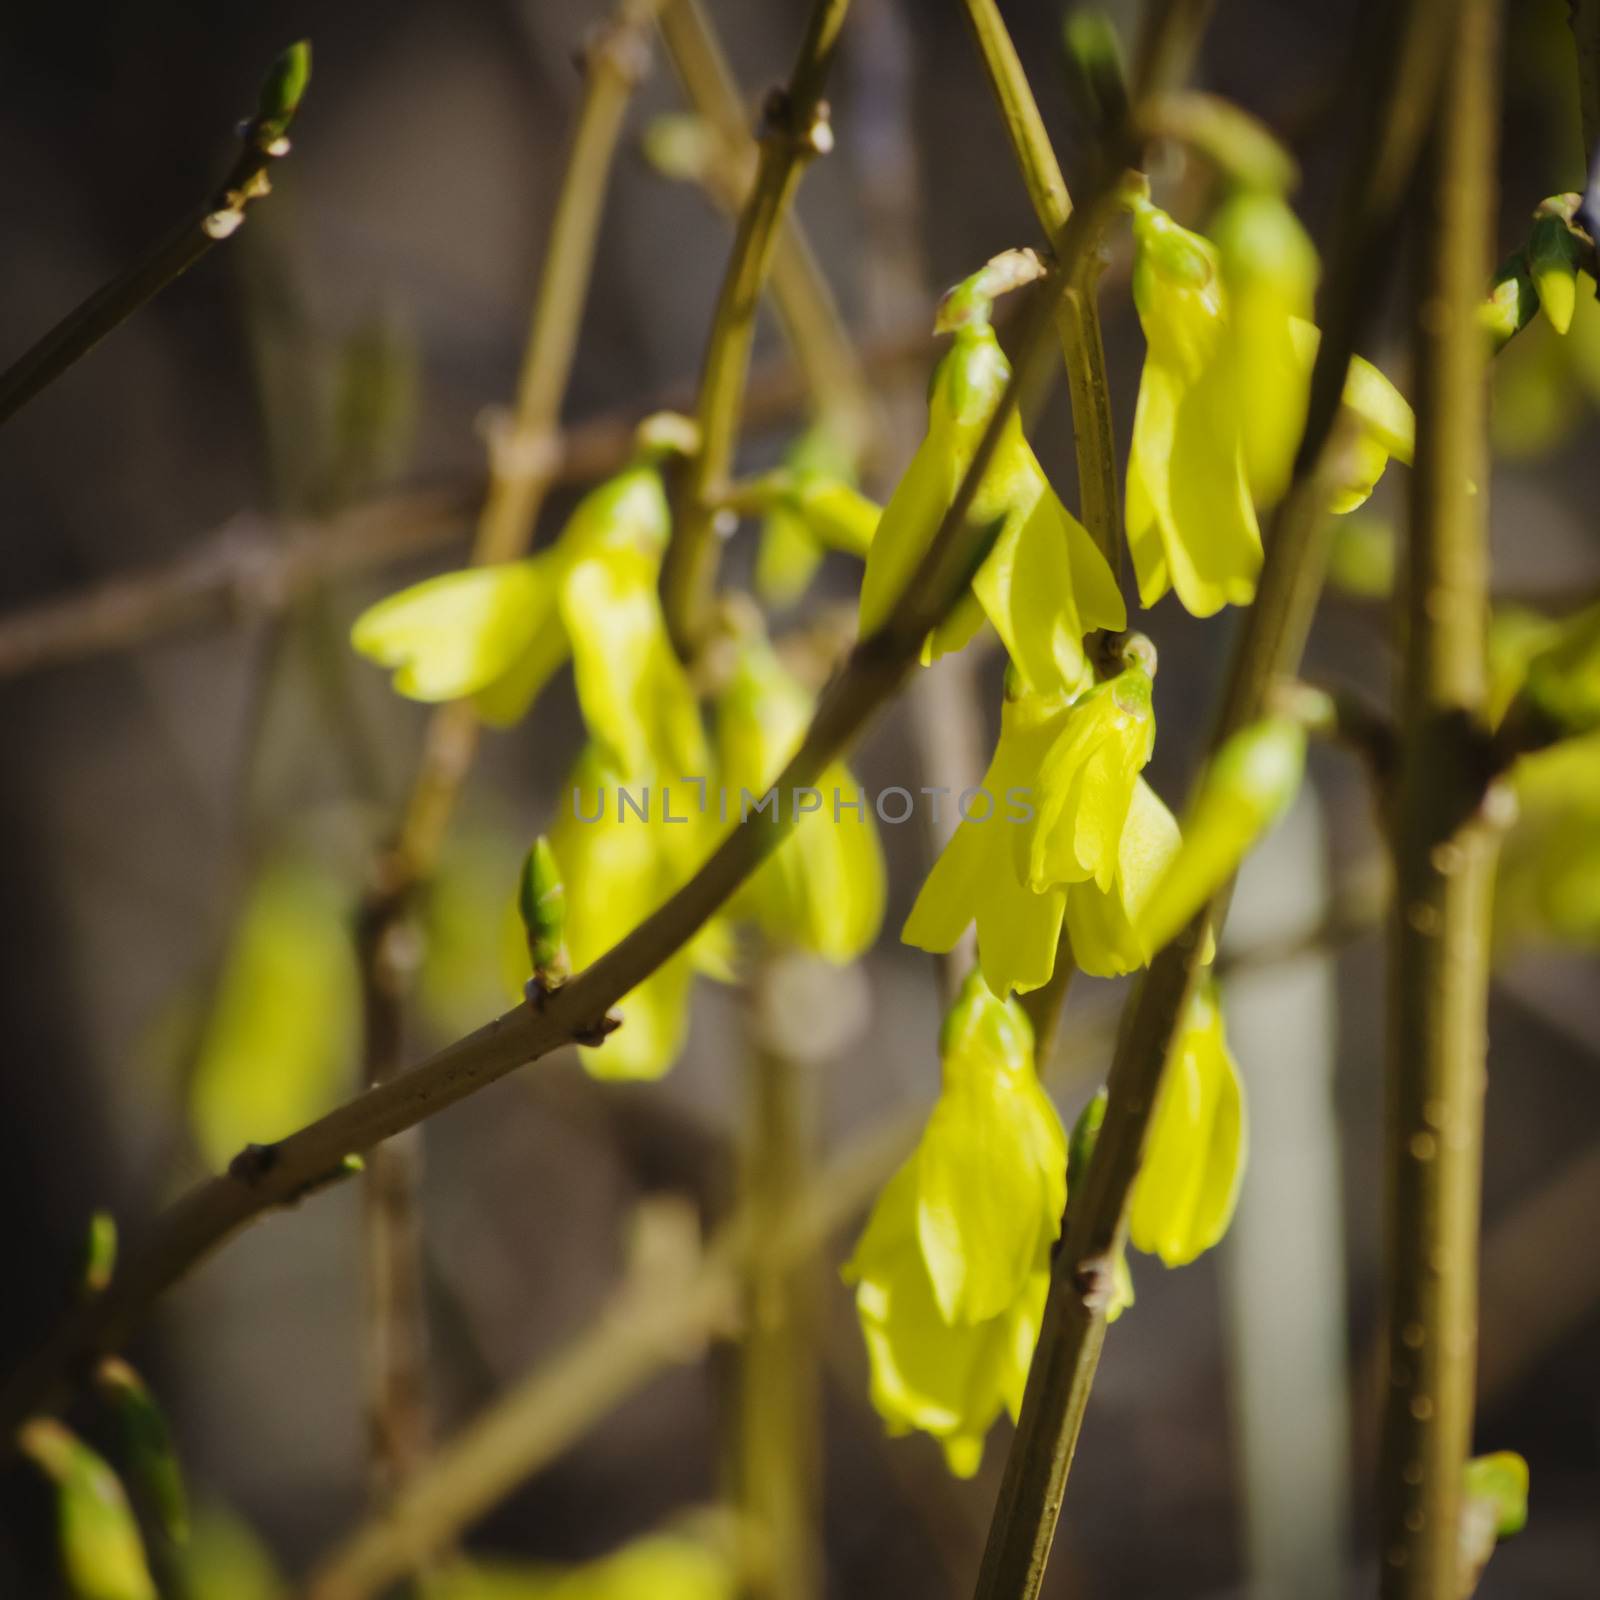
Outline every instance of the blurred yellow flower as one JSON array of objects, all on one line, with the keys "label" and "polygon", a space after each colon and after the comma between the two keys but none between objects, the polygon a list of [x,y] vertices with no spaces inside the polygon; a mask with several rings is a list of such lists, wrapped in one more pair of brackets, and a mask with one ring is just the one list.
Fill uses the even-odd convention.
[{"label": "blurred yellow flower", "polygon": [[968,1477],[979,1465],[985,1433],[1003,1408],[1018,1414],[1047,1289],[1050,1247],[1057,1235],[1066,1194],[1066,1139],[1053,1107],[1038,1083],[1033,1066],[1031,1028],[1016,1002],[999,1002],[973,973],[946,1021],[941,1038],[944,1087],[917,1150],[886,1186],[843,1275],[857,1286],[857,1305],[871,1364],[873,1402],[893,1433],[919,1429],[939,1439],[952,1473]]},{"label": "blurred yellow flower", "polygon": [[1195,996],[1163,1077],[1141,1167],[1131,1194],[1128,1238],[1136,1248],[1158,1256],[1168,1268],[1187,1264],[1222,1238],[1234,1212],[1245,1160],[1246,1116],[1242,1085],[1225,1040],[1221,1011],[1208,987]]},{"label": "blurred yellow flower", "polygon": [[[733,914],[753,918],[772,942],[797,946],[840,965],[856,959],[871,945],[881,926],[885,896],[885,869],[871,805],[846,765],[835,761],[824,771],[810,795],[779,794],[776,804],[792,812],[804,804],[807,813],[740,891],[732,906]],[[811,721],[812,697],[781,663],[765,639],[755,638],[741,644],[738,663],[717,705],[717,735],[720,781],[731,811],[746,792],[758,802],[798,748]]]}]

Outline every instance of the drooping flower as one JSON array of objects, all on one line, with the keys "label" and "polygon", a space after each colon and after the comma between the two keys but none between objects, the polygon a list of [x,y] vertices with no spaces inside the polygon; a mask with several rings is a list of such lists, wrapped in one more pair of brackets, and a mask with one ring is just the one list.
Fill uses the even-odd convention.
[{"label": "drooping flower", "polygon": [[1093,879],[1068,886],[1065,902],[1065,920],[1075,966],[1087,975],[1107,977],[1119,976],[1145,966],[1153,954],[1140,937],[1136,921],[1145,901],[1180,845],[1179,826],[1170,811],[1142,777],[1136,780],[1118,850],[1115,878],[1109,890],[1102,890]]},{"label": "drooping flower", "polygon": [[[839,965],[856,959],[871,945],[881,926],[885,894],[885,866],[871,810],[845,763],[835,761],[824,771],[810,794],[779,794],[776,806],[805,812],[789,836],[754,874],[733,902],[733,913],[754,918],[769,940],[807,950]],[[762,638],[751,638],[741,644],[738,662],[717,706],[717,738],[721,785],[728,796],[762,798],[798,748],[810,722],[813,699]]]},{"label": "drooping flower", "polygon": [[[1251,195],[1229,202],[1217,220],[1222,253],[1210,240],[1183,228],[1146,200],[1134,204],[1134,296],[1148,344],[1129,455],[1126,522],[1142,603],[1151,606],[1171,587],[1190,612],[1200,617],[1252,599],[1262,554],[1256,503],[1270,504],[1285,488],[1304,423],[1319,333],[1308,317],[1316,264],[1298,224],[1280,201]],[[1411,461],[1415,422],[1408,404],[1377,369],[1358,357],[1351,362],[1341,399],[1357,423],[1348,476],[1329,509],[1345,513],[1366,501],[1390,458]]]},{"label": "drooping flower", "polygon": [[1155,735],[1151,677],[1137,662],[1080,696],[1069,706],[1038,770],[1034,818],[1014,833],[1018,870],[1034,891],[1091,880],[1103,893],[1110,893],[1118,871],[1120,847],[1139,775],[1151,756]]},{"label": "drooping flower", "polygon": [[966,1477],[977,1469],[986,1432],[1003,1407],[1017,1415],[1036,1338],[1048,1281],[1049,1250],[1059,1231],[1066,1190],[1066,1139],[1058,1118],[1034,1075],[1031,1026],[1015,1002],[997,1000],[975,973],[969,977],[942,1031],[943,1090],[917,1150],[885,1187],[844,1275],[857,1286],[857,1306],[871,1362],[873,1402],[894,1433],[918,1429],[939,1438],[952,1472]]},{"label": "drooping flower", "polygon": [[[953,949],[973,920],[977,920],[979,968],[996,995],[1028,991],[1050,980],[1070,885],[1088,884],[1110,896],[1118,878],[1122,840],[1133,803],[1137,776],[1149,758],[1154,736],[1149,675],[1137,664],[1072,700],[1024,694],[1009,698],[1003,710],[1000,739],[980,790],[986,801],[962,822],[929,874],[901,934],[905,942],[939,954]],[[1141,845],[1151,822],[1141,805]]]},{"label": "drooping flower", "polygon": [[1246,479],[1255,505],[1263,509],[1277,503],[1286,489],[1305,422],[1309,393],[1306,370],[1296,344],[1293,323],[1311,321],[1319,266],[1314,246],[1288,204],[1276,193],[1246,190],[1230,196],[1213,218],[1209,229],[1217,248],[1226,307],[1225,357],[1231,365]]},{"label": "drooping flower", "polygon": [[357,651],[394,670],[394,687],[406,697],[433,703],[470,697],[485,722],[506,727],[522,717],[551,675],[572,655],[580,708],[593,735],[628,773],[703,774],[706,748],[692,691],[670,644],[658,596],[660,565],[670,530],[668,502],[654,455],[647,450],[640,460],[583,498],[553,548],[523,560],[443,574],[378,602],[356,619],[351,640]]},{"label": "drooping flower", "polygon": [[988,814],[981,814],[975,801],[970,817],[962,821],[930,871],[901,933],[903,942],[933,953],[949,953],[976,920],[980,971],[996,996],[1032,990],[1047,983],[1052,973],[1065,905],[1065,892],[1057,887],[1034,893],[1019,874],[1012,838],[1034,807],[1033,789],[1042,760],[1066,710],[1061,697],[1025,696],[1007,700],[1002,712],[1000,738],[979,790],[989,800]]},{"label": "drooping flower", "polygon": [[[923,661],[966,645],[987,618],[1000,635],[1025,686],[1039,693],[1076,692],[1090,680],[1082,639],[1094,629],[1121,630],[1127,614],[1109,567],[1088,533],[1055,496],[1013,414],[968,513],[971,524],[992,534],[991,547],[974,580],[973,590],[925,641]],[[1005,256],[951,293],[941,314],[940,330],[954,333],[953,345],[936,367],[930,391],[928,431],[880,520],[868,554],[860,601],[860,631],[866,636],[886,623],[957,492],[1011,372],[988,321],[993,286],[1015,264]]]},{"label": "drooping flower", "polygon": [[1171,586],[1192,615],[1210,616],[1227,604],[1246,604],[1252,599],[1261,562],[1261,542],[1243,457],[1235,375],[1224,346],[1226,307],[1215,246],[1146,202],[1134,208],[1134,300],[1147,342],[1130,447],[1126,489],[1126,528],[1142,604],[1152,606]]},{"label": "drooping flower", "polygon": [[1246,1116],[1242,1085],[1225,1039],[1221,1011],[1209,986],[1196,994],[1163,1076],[1143,1160],[1130,1200],[1129,1237],[1136,1249],[1159,1256],[1167,1267],[1185,1265],[1221,1239],[1232,1217],[1243,1172],[1246,1142]]},{"label": "drooping flower", "polygon": [[[694,807],[694,791],[632,785],[598,745],[591,744],[580,757],[547,840],[565,890],[564,938],[572,966],[580,971],[610,950],[685,881],[703,852],[705,836]],[[697,962],[693,945],[672,956],[614,1007],[623,1024],[599,1046],[579,1052],[587,1071],[600,1078],[647,1079],[660,1077],[679,1055],[687,1032],[690,991]]]}]

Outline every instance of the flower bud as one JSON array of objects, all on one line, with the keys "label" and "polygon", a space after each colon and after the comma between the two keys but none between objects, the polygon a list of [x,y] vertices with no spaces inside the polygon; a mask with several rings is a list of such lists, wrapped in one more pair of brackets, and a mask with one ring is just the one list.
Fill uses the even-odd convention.
[{"label": "flower bud", "polygon": [[518,909],[522,921],[533,971],[540,977],[559,975],[565,968],[564,934],[566,915],[565,891],[549,840],[541,834],[527,853],[519,882]]},{"label": "flower bud", "polygon": [[51,1481],[56,1491],[58,1537],[67,1584],[71,1593],[85,1600],[157,1600],[138,1527],[119,1479],[104,1460],[58,1421],[37,1417],[21,1426],[16,1436],[19,1449]]},{"label": "flower bud", "polygon": [[95,1389],[117,1417],[125,1460],[168,1538],[176,1544],[186,1543],[188,1535],[187,1494],[166,1416],[146,1385],[133,1368],[120,1358],[110,1357],[101,1363],[95,1374]]},{"label": "flower bud", "polygon": [[1225,742],[1204,774],[1184,829],[1181,845],[1137,917],[1138,936],[1152,954],[1169,942],[1231,877],[1246,853],[1292,802],[1303,776],[1306,742],[1305,729],[1288,718],[1272,715],[1242,729]]},{"label": "flower bud", "polygon": [[1569,331],[1576,303],[1578,287],[1579,247],[1566,220],[1558,215],[1547,214],[1537,217],[1530,234],[1527,249],[1528,268],[1545,315],[1558,333],[1564,336]]}]

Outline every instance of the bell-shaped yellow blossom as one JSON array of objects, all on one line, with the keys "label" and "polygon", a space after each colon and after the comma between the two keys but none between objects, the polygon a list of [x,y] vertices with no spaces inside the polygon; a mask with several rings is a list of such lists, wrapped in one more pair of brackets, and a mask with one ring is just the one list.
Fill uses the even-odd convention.
[{"label": "bell-shaped yellow blossom", "polygon": [[917,1156],[917,1235],[941,1315],[948,1322],[980,1322],[1004,1312],[1023,1293],[1041,1251],[1056,1237],[1066,1196],[1066,1141],[1060,1122],[1034,1071],[1032,1026],[1016,1001],[997,999],[976,971],[969,976],[942,1029],[943,1090],[922,1137]]},{"label": "bell-shaped yellow blossom", "polygon": [[[968,643],[986,616],[1000,635],[1025,686],[1042,693],[1076,692],[1090,679],[1082,641],[1094,629],[1121,630],[1127,614],[1110,569],[1091,537],[1052,491],[1013,413],[970,509],[970,522],[993,537],[970,594],[924,644],[924,661]],[[963,320],[951,325],[955,342],[936,367],[930,391],[928,431],[880,520],[868,553],[860,600],[860,631],[867,636],[887,621],[955,497],[1011,371],[989,324],[981,273],[947,299]]]},{"label": "bell-shaped yellow blossom", "polygon": [[[548,843],[565,890],[565,940],[572,966],[579,971],[604,955],[681,885],[702,853],[705,838],[696,809],[694,789],[631,784],[598,746],[590,745],[581,756],[564,792]],[[667,1071],[680,1052],[687,1032],[689,998],[695,966],[694,952],[687,948],[675,954],[616,1005],[622,1024],[601,1046],[580,1051],[586,1069],[597,1078],[654,1079]]]},{"label": "bell-shaped yellow blossom", "polygon": [[1226,358],[1231,364],[1246,480],[1257,508],[1274,505],[1286,490],[1306,419],[1310,385],[1292,333],[1294,320],[1310,322],[1319,268],[1315,248],[1288,204],[1276,193],[1246,190],[1231,196],[1213,218],[1209,230],[1217,248],[1227,313],[1225,325]]},{"label": "bell-shaped yellow blossom", "polygon": [[1001,732],[992,760],[968,812],[929,873],[902,931],[902,941],[933,953],[949,953],[976,919],[979,967],[992,992],[1000,996],[1042,987],[1052,974],[1065,904],[1065,891],[1053,887],[1037,894],[1024,883],[1017,859],[1016,837],[1037,807],[1035,788],[1041,763],[1066,714],[1064,698],[1025,695],[1007,700],[1002,712]]},{"label": "bell-shaped yellow blossom", "polygon": [[1204,774],[1182,830],[1182,843],[1135,914],[1137,937],[1151,954],[1167,944],[1232,876],[1245,855],[1293,802],[1304,773],[1306,734],[1302,725],[1285,716],[1269,716],[1238,731],[1223,744]]},{"label": "bell-shaped yellow blossom", "polygon": [[[1201,617],[1253,598],[1262,553],[1255,503],[1269,504],[1284,491],[1303,427],[1319,333],[1308,317],[1316,264],[1297,222],[1280,202],[1256,196],[1230,202],[1217,219],[1224,252],[1145,201],[1136,204],[1134,294],[1147,345],[1129,457],[1126,522],[1142,603],[1149,607],[1171,587],[1189,612]],[[1415,436],[1411,408],[1375,367],[1354,357],[1343,388],[1343,403],[1358,421],[1348,480],[1333,497],[1332,511],[1345,513],[1366,501],[1391,456],[1409,463]]]},{"label": "bell-shaped yellow blossom", "polygon": [[[1123,835],[1133,806],[1138,774],[1149,759],[1154,737],[1150,676],[1138,664],[1075,698],[1019,694],[1007,699],[995,755],[967,815],[934,865],[901,932],[903,941],[935,953],[948,952],[976,919],[980,970],[997,996],[1038,988],[1050,979],[1070,885],[1086,884],[1111,897],[1120,873]],[[1130,844],[1129,871],[1141,885],[1149,875],[1148,856],[1155,823],[1141,802],[1139,837]],[[1115,934],[1111,913],[1087,901],[1079,914],[1091,943],[1097,919]],[[1108,949],[1099,959],[1108,965],[1114,958]]]},{"label": "bell-shaped yellow blossom", "polygon": [[917,1237],[915,1159],[902,1167],[882,1193],[844,1276],[856,1285],[857,1310],[869,1356],[872,1402],[893,1433],[924,1431],[940,1441],[951,1473],[963,1477],[974,1475],[981,1461],[984,1437],[1002,1409],[1018,1416],[1048,1285],[1048,1255],[1042,1256],[1019,1302],[1003,1314],[976,1324],[948,1324],[941,1316]]},{"label": "bell-shaped yellow blossom", "polygon": [[1246,1117],[1242,1086],[1225,1039],[1220,1009],[1210,991],[1202,991],[1193,1001],[1162,1080],[1142,1162],[1130,1199],[1129,1239],[1136,1248],[1158,1256],[1169,1268],[1186,1264],[1220,1240],[1231,1220],[1243,1171],[1246,1145]]},{"label": "bell-shaped yellow blossom", "polygon": [[1013,833],[1018,872],[1034,891],[1091,880],[1103,893],[1110,893],[1118,873],[1120,847],[1139,775],[1151,756],[1155,735],[1151,678],[1141,665],[1135,664],[1080,696],[1062,713],[1039,766],[1034,788],[1034,818]]},{"label": "bell-shaped yellow blossom", "polygon": [[580,706],[591,733],[629,774],[703,775],[706,751],[692,692],[668,640],[658,595],[660,565],[670,529],[668,504],[659,471],[647,456],[584,497],[552,549],[524,560],[441,575],[385,599],[362,613],[351,633],[356,650],[395,671],[394,687],[409,698],[434,702],[470,697],[486,722],[505,727],[523,716],[549,677],[572,654]]},{"label": "bell-shaped yellow blossom", "polygon": [[[786,814],[801,813],[797,827],[752,876],[735,901],[734,912],[752,917],[773,943],[793,945],[841,965],[857,958],[871,945],[881,926],[885,894],[885,867],[871,807],[845,764],[835,761],[825,770],[810,792],[780,793],[775,804]],[[738,663],[720,699],[716,716],[720,780],[731,811],[747,791],[758,803],[800,745],[811,719],[812,697],[784,667],[765,639],[753,638],[742,643]]]},{"label": "bell-shaped yellow blossom", "polygon": [[1226,304],[1215,246],[1144,201],[1134,209],[1134,299],[1147,342],[1130,447],[1126,489],[1126,528],[1142,604],[1150,607],[1171,587],[1191,614],[1208,617],[1226,605],[1251,601],[1262,558],[1260,534],[1247,479],[1238,403],[1238,380],[1224,340]]},{"label": "bell-shaped yellow blossom", "polygon": [[1066,891],[1065,916],[1074,963],[1084,974],[1106,977],[1118,976],[1144,967],[1154,952],[1145,946],[1137,930],[1137,917],[1157,881],[1180,847],[1180,831],[1174,816],[1142,777],[1136,781],[1117,853],[1116,875],[1110,889],[1102,891],[1093,879],[1070,885]]},{"label": "bell-shaped yellow blossom", "polygon": [[1033,1072],[1031,1027],[1016,1003],[997,1001],[975,974],[969,979],[941,1034],[945,1086],[917,1150],[884,1189],[844,1275],[857,1286],[857,1307],[869,1353],[874,1404],[894,1432],[922,1430],[940,1439],[952,1472],[965,1477],[977,1469],[986,1432],[1003,1407],[1018,1414],[1047,1288],[1050,1246],[1058,1234],[1066,1183],[1067,1139]]}]

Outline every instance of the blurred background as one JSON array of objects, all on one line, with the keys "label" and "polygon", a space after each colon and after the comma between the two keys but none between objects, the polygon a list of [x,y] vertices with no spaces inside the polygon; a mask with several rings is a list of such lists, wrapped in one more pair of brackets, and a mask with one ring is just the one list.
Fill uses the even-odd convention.
[{"label": "blurred background", "polygon": [[[0,432],[0,704],[6,751],[0,790],[0,1361],[25,1351],[65,1305],[90,1211],[109,1207],[129,1238],[258,1118],[302,1121],[357,1087],[343,926],[414,774],[423,716],[347,650],[348,623],[374,597],[463,560],[484,473],[484,417],[509,402],[580,78],[572,62],[603,0],[395,0],[385,7],[150,3],[10,8],[0,26],[0,204],[9,220],[0,361],[8,360],[215,185],[266,64],[289,39],[312,37],[316,74],[274,189],[242,229]],[[1315,786],[1247,870],[1229,933],[1228,1018],[1253,1105],[1251,1169],[1231,1236],[1188,1269],[1134,1261],[1138,1303],[1108,1339],[1047,1588],[1052,1596],[1331,1596],[1369,1591],[1382,1099],[1381,869],[1363,776],[1342,752],[1316,753]],[[564,1051],[426,1124],[425,1255],[437,1430],[446,1435],[613,1312],[642,1202],[685,1197],[709,1230],[731,1206],[749,1014],[737,990],[700,984],[687,1054],[659,1085],[595,1084]],[[1506,929],[1491,1019],[1479,1449],[1519,1450],[1533,1470],[1530,1527],[1492,1560],[1481,1593],[1522,1599],[1591,1593],[1600,1563],[1600,1009],[1592,950]],[[837,149],[806,176],[798,208],[871,375],[887,441],[866,482],[882,498],[918,436],[937,291],[1038,232],[957,5],[856,0],[830,92]],[[292,1576],[359,1522],[366,1502],[357,1191],[347,1185],[253,1230],[170,1295],[131,1353],[169,1407],[196,1500],[245,1524]],[[703,192],[653,171],[640,141],[683,97],[661,52],[630,111],[564,418],[585,426],[590,471],[639,414],[689,397],[731,232]],[[858,1230],[851,1221],[818,1276],[823,1561],[830,1596],[969,1593],[1010,1429],[997,1429],[975,1480],[951,1480],[929,1439],[888,1440],[871,1408],[851,1299],[832,1271]],[[471,1550],[551,1562],[589,1558],[718,1497],[730,1399],[728,1348],[715,1330],[676,1351],[469,1532]],[[1495,581],[1509,601],[1565,608],[1600,585],[1595,404],[1600,403],[1600,310],[1588,303],[1564,344],[1540,320],[1496,371]],[[581,733],[565,676],[520,731],[487,738],[421,924],[427,948],[408,1060],[505,1008],[500,929],[520,855],[549,817]],[[894,938],[931,856],[924,830],[884,828],[892,886],[885,936],[848,976],[791,975],[812,1039],[802,1069],[822,1160],[927,1107],[938,1085],[936,968]],[[1301,214],[1322,244],[1360,109],[1344,90],[1356,7],[1225,0],[1206,39],[1196,79],[1263,117],[1302,162]],[[1514,245],[1539,199],[1583,182],[1575,82],[1560,0],[1520,0],[1508,17],[1500,247]],[[315,1040],[301,1075],[250,1094],[207,1078],[207,1016],[248,908],[291,921]],[[998,712],[1000,661],[935,672],[869,735],[854,763],[869,790],[983,768]],[[1312,641],[1309,675],[1388,692],[1382,562],[1405,476],[1395,468],[1341,543],[1342,567]],[[51,658],[3,645],[19,615],[178,563],[205,595],[131,645]],[[1194,622],[1169,599],[1142,621],[1160,648],[1154,786],[1182,801],[1233,621]],[[751,105],[788,71],[807,7],[798,0],[708,3]],[[1075,983],[1050,1079],[1069,1120],[1103,1074],[1122,985]],[[48,1499],[25,1471],[0,1473],[0,1594],[51,1593]],[[1081,128],[1066,95],[1056,3],[1004,8],[1072,181]],[[771,464],[804,423],[775,324],[762,326],[745,465]],[[1118,236],[1102,300],[1117,419],[1125,443],[1143,350]],[[1071,425],[1059,396],[1037,428],[1037,450],[1072,504]],[[1203,174],[1158,171],[1157,195],[1188,223],[1204,215]],[[860,568],[831,556],[807,607],[850,600]],[[577,483],[548,503],[539,539],[558,530]],[[1407,388],[1401,342],[1368,351]],[[730,546],[728,573],[749,574],[750,530]]]}]

